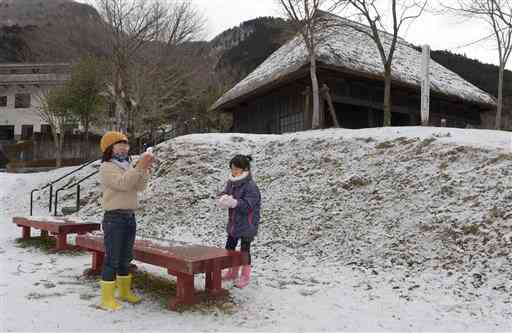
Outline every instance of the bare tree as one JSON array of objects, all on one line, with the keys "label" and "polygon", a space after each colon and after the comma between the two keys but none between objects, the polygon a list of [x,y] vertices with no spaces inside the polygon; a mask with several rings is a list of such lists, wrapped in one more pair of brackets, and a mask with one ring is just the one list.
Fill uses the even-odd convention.
[{"label": "bare tree", "polygon": [[305,45],[308,54],[310,65],[310,73],[312,89],[313,99],[312,128],[317,129],[321,127],[320,120],[320,105],[319,86],[317,74],[317,57],[316,52],[319,45],[318,36],[322,29],[321,20],[319,13],[320,7],[326,1],[320,0],[277,0],[284,11],[295,31],[299,33]]},{"label": "bare tree", "polygon": [[[391,95],[392,71],[392,63],[398,40],[400,30],[406,22],[417,18],[423,13],[428,1],[406,0],[390,0],[391,29],[386,29],[386,15],[384,7],[379,7],[376,0],[338,0],[335,7],[343,6],[343,8],[352,7],[356,12],[369,27],[369,30],[362,26],[352,25],[346,25],[353,29],[370,37],[375,43],[379,53],[384,69],[384,119],[383,126],[391,126],[391,110],[392,106]],[[392,36],[391,41],[388,45],[383,34],[388,33]],[[383,1],[379,1],[380,6]]]},{"label": "bare tree", "polygon": [[56,167],[60,167],[62,163],[62,156],[65,133],[65,125],[72,119],[72,115],[71,111],[68,107],[69,102],[68,99],[68,93],[64,87],[55,87],[43,91],[40,95],[36,96],[38,98],[40,106],[37,111],[43,122],[48,123],[51,128],[54,144],[55,145]]},{"label": "bare tree", "polygon": [[160,62],[156,61],[153,63],[137,66],[137,73],[133,79],[137,114],[144,114],[133,122],[134,126],[140,130],[152,132],[162,124],[168,124],[171,120],[175,122],[183,122],[192,119],[196,111],[196,107],[201,101],[209,83],[210,67],[212,62],[207,61],[209,55],[202,51],[191,48],[183,47],[177,48]]},{"label": "bare tree", "polygon": [[[193,38],[201,25],[201,20],[188,1],[167,3],[161,0],[97,0],[97,5],[106,22],[107,33],[110,37],[111,53],[112,92],[116,107],[117,126],[119,130],[134,132],[129,126],[133,121],[135,107],[133,75],[130,70],[138,64],[144,63],[149,67],[144,72],[150,75],[158,71],[163,59],[178,45]],[[147,48],[157,52],[146,58],[143,52]]]},{"label": "bare tree", "polygon": [[498,47],[499,62],[498,95],[497,109],[495,121],[495,129],[502,129],[503,91],[503,79],[505,67],[512,51],[512,0],[457,0],[457,7],[449,7],[445,5],[443,7],[449,9],[449,12],[457,14],[462,16],[480,19],[485,21],[492,29],[494,37]]},{"label": "bare tree", "polygon": [[110,52],[110,56],[112,92],[112,96],[116,106],[116,125],[118,130],[128,131],[128,115],[132,108],[132,100],[130,92],[130,88],[129,70],[133,62],[133,58],[137,51],[147,42],[153,40],[158,35],[155,30],[156,24],[164,15],[163,10],[158,2],[139,0],[97,0],[97,5],[100,12],[106,22],[105,29],[105,33],[109,38],[108,43],[111,47]]},{"label": "bare tree", "polygon": [[170,3],[167,7],[165,17],[157,23],[157,27],[156,29],[158,33],[157,40],[163,43],[162,46],[162,50],[167,51],[178,45],[188,42],[198,37],[205,27],[205,19],[195,8],[190,1],[183,1]]}]

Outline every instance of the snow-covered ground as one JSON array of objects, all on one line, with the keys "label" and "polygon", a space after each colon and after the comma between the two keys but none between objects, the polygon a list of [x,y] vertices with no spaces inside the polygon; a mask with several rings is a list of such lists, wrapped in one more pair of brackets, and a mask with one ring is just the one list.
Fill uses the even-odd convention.
[{"label": "snow-covered ground", "polygon": [[[1,331],[316,331],[321,330],[382,331],[512,331],[512,136],[507,132],[408,127],[355,130],[329,130],[266,136],[231,134],[191,135],[161,144],[155,149],[158,160],[148,189],[141,197],[143,207],[139,213],[138,236],[182,240],[223,247],[225,212],[214,206],[213,198],[226,178],[229,158],[238,153],[251,153],[254,158],[254,174],[263,196],[262,225],[253,250],[254,274],[252,282],[244,291],[229,287],[236,306],[233,315],[220,311],[175,313],[166,310],[156,301],[146,298],[141,305],[127,306],[115,313],[98,310],[99,288],[95,283],[80,279],[81,272],[91,264],[89,255],[73,256],[43,253],[36,249],[15,247],[15,241],[22,233],[11,221],[13,216],[28,214],[29,191],[67,172],[69,168],[35,174],[0,174],[0,265]],[[91,179],[84,185],[83,194],[88,204],[78,213],[83,220],[100,221],[97,179]],[[45,195],[37,200],[37,215],[44,215]],[[137,263],[143,269],[162,275],[160,269]],[[74,197],[70,196],[64,206],[72,206]],[[82,175],[95,169],[91,165]]]}]

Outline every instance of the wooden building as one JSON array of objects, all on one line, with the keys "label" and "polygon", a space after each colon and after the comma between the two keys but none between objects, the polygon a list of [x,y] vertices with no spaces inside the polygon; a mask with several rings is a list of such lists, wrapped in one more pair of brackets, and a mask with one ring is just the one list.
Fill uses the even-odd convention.
[{"label": "wooden building", "polygon": [[[296,37],[281,47],[251,73],[222,96],[211,108],[220,112],[231,112],[233,116],[233,131],[248,133],[283,133],[310,129],[312,116],[312,96],[307,51],[300,37]],[[380,127],[383,123],[383,66],[375,44],[366,34],[354,30],[351,26],[365,27],[357,23],[329,14],[331,28],[325,29],[319,37],[320,45],[317,51],[317,72],[320,84],[325,89],[321,95],[320,112],[322,128],[330,127],[334,124],[325,92],[328,91],[339,125],[346,128]],[[494,112],[495,106],[494,98],[431,59],[430,64],[430,122],[431,126],[466,127],[480,127],[483,113]],[[392,126],[415,126],[420,124],[421,53],[411,44],[400,38],[397,44],[393,62],[392,83]],[[392,36],[382,33],[384,44],[389,47]]]}]

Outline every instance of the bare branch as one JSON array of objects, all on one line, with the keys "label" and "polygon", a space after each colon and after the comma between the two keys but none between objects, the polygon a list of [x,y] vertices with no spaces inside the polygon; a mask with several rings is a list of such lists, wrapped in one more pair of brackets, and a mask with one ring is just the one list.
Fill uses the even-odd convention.
[{"label": "bare branch", "polygon": [[450,13],[465,17],[480,19],[486,22],[492,30],[496,41],[499,61],[498,97],[495,129],[501,129],[501,116],[503,100],[503,83],[504,69],[509,59],[512,49],[512,1],[508,0],[458,0],[456,7],[449,7]]}]

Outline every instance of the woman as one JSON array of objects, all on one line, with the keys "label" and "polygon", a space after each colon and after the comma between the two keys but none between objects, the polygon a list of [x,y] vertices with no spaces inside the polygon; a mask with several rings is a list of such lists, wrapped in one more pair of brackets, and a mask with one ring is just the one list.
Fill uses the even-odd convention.
[{"label": "woman", "polygon": [[137,200],[137,193],[145,189],[150,169],[154,159],[151,153],[143,153],[138,162],[133,165],[129,156],[129,146],[127,137],[122,132],[108,132],[102,137],[100,145],[103,155],[99,173],[103,191],[103,207],[105,211],[102,223],[102,228],[104,235],[105,255],[101,283],[101,308],[109,310],[118,310],[121,306],[114,297],[116,286],[119,290],[119,300],[137,303],[142,299],[131,292],[132,277],[129,273],[129,265],[131,260],[136,231],[136,222],[134,212],[138,205]]}]

